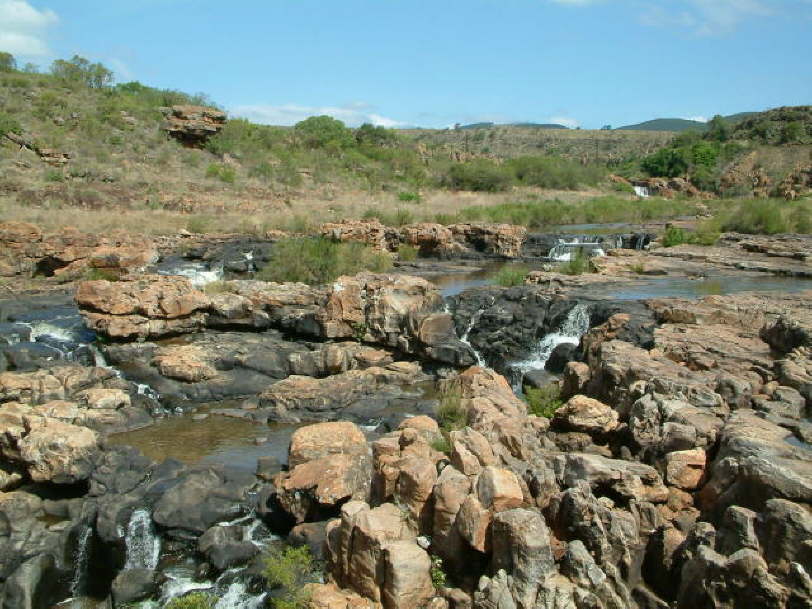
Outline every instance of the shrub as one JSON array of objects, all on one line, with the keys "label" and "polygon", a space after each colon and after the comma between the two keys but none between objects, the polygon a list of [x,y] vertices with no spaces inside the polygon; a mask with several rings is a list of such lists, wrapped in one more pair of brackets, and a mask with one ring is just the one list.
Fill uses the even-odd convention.
[{"label": "shrub", "polygon": [[505,287],[511,287],[523,284],[528,272],[527,266],[519,265],[504,265],[492,277],[492,278],[496,284]]},{"label": "shrub", "polygon": [[534,415],[547,418],[552,418],[556,410],[561,407],[563,403],[560,397],[560,389],[558,383],[551,383],[542,387],[538,388],[525,387],[525,398],[527,402],[529,412]]},{"label": "shrub", "polygon": [[274,603],[277,609],[303,609],[308,606],[309,590],[306,584],[316,582],[317,576],[313,558],[307,545],[298,547],[272,548],[264,558],[264,566],[263,575],[269,587],[281,589],[281,595],[274,599]]},{"label": "shrub", "polygon": [[17,65],[15,57],[11,53],[5,52],[0,52],[0,72],[13,72],[17,70]]},{"label": "shrub", "polygon": [[202,289],[206,294],[212,295],[229,292],[228,285],[226,281],[213,281],[204,285]]},{"label": "shrub", "polygon": [[685,174],[689,167],[688,152],[682,148],[665,148],[645,158],[641,162],[641,168],[650,176],[655,177],[676,177]]},{"label": "shrub", "polygon": [[401,244],[397,251],[399,260],[404,261],[413,261],[417,259],[419,255],[419,249],[411,245],[405,244]]},{"label": "shrub", "polygon": [[446,432],[441,432],[436,435],[432,440],[430,445],[435,451],[446,454],[446,455],[450,455],[452,451],[452,446],[450,440]]},{"label": "shrub", "polygon": [[443,560],[438,556],[431,554],[431,566],[430,571],[432,582],[435,588],[442,588],[445,586],[447,578],[443,568]]},{"label": "shrub", "polygon": [[294,132],[305,147],[312,148],[324,148],[336,150],[352,147],[356,141],[352,133],[343,122],[326,115],[310,117],[294,125]]},{"label": "shrub", "polygon": [[629,268],[632,272],[639,275],[645,274],[646,270],[646,265],[642,262],[633,263]]},{"label": "shrub", "polygon": [[591,271],[591,264],[587,254],[582,250],[578,250],[572,258],[568,261],[561,263],[558,268],[558,272],[568,275],[580,275]]},{"label": "shrub", "polygon": [[44,177],[45,181],[50,182],[60,182],[64,181],[64,175],[62,171],[57,169],[49,169],[45,171]]},{"label": "shrub", "polygon": [[445,389],[442,393],[436,413],[438,422],[441,429],[446,432],[462,429],[467,423],[467,413],[462,404],[461,394],[459,388],[455,387]]},{"label": "shrub", "polygon": [[0,111],[0,137],[6,133],[14,133],[19,135],[23,132],[20,124],[14,117],[7,113]]},{"label": "shrub", "polygon": [[353,242],[339,243],[322,237],[314,238],[303,237],[283,240],[275,244],[271,253],[271,261],[256,275],[259,280],[278,282],[301,282],[313,285],[321,285],[332,281],[342,275],[353,275],[361,271],[383,272],[391,268],[392,260],[388,253],[377,251],[362,244]]},{"label": "shrub", "polygon": [[773,234],[789,232],[790,227],[784,214],[786,203],[772,200],[753,200],[743,202],[722,221],[722,230],[750,234]]},{"label": "shrub", "polygon": [[211,217],[199,215],[189,218],[186,228],[189,232],[202,234],[208,232],[212,221]]},{"label": "shrub", "polygon": [[510,168],[485,159],[477,159],[464,163],[456,163],[450,167],[443,181],[446,186],[455,190],[462,190],[488,192],[506,191],[513,181],[513,173]]},{"label": "shrub", "polygon": [[586,166],[558,157],[525,156],[511,160],[507,164],[512,170],[519,181],[524,184],[544,188],[568,190],[574,190],[584,185],[594,185],[605,176],[605,170],[596,166]]},{"label": "shrub", "polygon": [[398,193],[398,200],[404,202],[419,203],[421,200],[421,195],[417,192],[403,191]]},{"label": "shrub", "polygon": [[83,278],[87,280],[119,281],[121,276],[115,271],[110,269],[96,268],[88,268],[83,275]]},{"label": "shrub", "polygon": [[682,244],[687,243],[688,241],[684,230],[677,227],[670,226],[666,230],[662,240],[662,245],[665,247],[671,247]]},{"label": "shrub", "polygon": [[171,600],[166,604],[164,609],[213,609],[216,599],[213,595],[203,592],[192,592],[181,597],[175,598]]},{"label": "shrub", "polygon": [[232,167],[224,164],[212,163],[207,168],[205,177],[218,179],[225,183],[234,184],[236,177],[236,170]]},{"label": "shrub", "polygon": [[616,181],[611,183],[611,188],[616,192],[631,194],[634,194],[635,192],[633,185],[627,182]]}]

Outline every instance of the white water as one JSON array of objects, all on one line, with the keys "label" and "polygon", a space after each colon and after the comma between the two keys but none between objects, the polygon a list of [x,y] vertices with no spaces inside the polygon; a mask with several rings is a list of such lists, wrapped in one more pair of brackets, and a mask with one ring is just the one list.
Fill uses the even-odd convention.
[{"label": "white water", "polygon": [[559,329],[543,337],[534,351],[526,360],[512,364],[511,369],[515,374],[516,380],[514,384],[520,389],[524,374],[532,370],[544,369],[546,363],[555,348],[561,344],[568,343],[578,345],[582,336],[589,330],[589,314],[588,307],[583,304],[577,304],[570,311]]},{"label": "white water", "polygon": [[488,365],[485,359],[474,346],[470,343],[469,338],[470,333],[486,310],[486,308],[493,305],[494,299],[491,299],[487,307],[480,309],[472,315],[466,328],[463,334],[460,338],[460,341],[469,346],[474,354],[478,366],[483,367],[487,367]]},{"label": "white water", "polygon": [[224,276],[224,269],[221,267],[210,269],[203,263],[195,262],[190,262],[157,272],[162,275],[176,275],[188,278],[194,287],[199,288],[213,282],[222,280]]},{"label": "white water", "polygon": [[633,186],[636,195],[642,198],[646,198],[650,197],[650,192],[648,187],[644,186]]},{"label": "white water", "polygon": [[605,256],[605,251],[594,238],[580,238],[576,237],[574,241],[570,242],[561,241],[550,249],[548,256],[552,261],[564,262],[572,260],[574,254],[581,251],[590,256]]},{"label": "white water", "polygon": [[89,559],[89,542],[93,531],[91,526],[85,526],[77,539],[76,547],[73,554],[74,570],[70,587],[71,597],[76,598],[81,594],[87,570]]},{"label": "white water", "polygon": [[161,542],[153,524],[150,512],[145,509],[137,509],[132,514],[128,524],[125,538],[126,550],[126,558],[125,569],[139,568],[156,569],[160,556]]},{"label": "white water", "polygon": [[245,584],[239,581],[236,581],[231,583],[215,604],[215,609],[257,609],[261,607],[265,598],[265,593],[254,595],[250,594]]}]

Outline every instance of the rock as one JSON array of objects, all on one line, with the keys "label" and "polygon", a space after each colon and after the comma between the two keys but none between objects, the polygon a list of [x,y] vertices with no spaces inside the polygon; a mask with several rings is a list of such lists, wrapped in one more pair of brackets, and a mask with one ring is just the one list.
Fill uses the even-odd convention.
[{"label": "rock", "polygon": [[561,343],[554,348],[545,364],[545,369],[554,373],[562,373],[568,362],[576,359],[578,352],[578,345],[571,343]]},{"label": "rock", "polygon": [[618,426],[618,415],[615,410],[599,401],[582,395],[575,395],[554,413],[553,424],[564,430],[588,433],[592,435],[602,435],[610,432]]},{"label": "rock", "polygon": [[95,432],[87,428],[37,417],[23,417],[23,424],[27,431],[18,444],[20,462],[24,463],[31,479],[36,482],[52,482],[58,484],[72,484],[88,478],[93,468],[98,452],[98,436]]},{"label": "rock", "polygon": [[156,501],[152,516],[155,522],[163,527],[186,530],[199,535],[218,522],[232,519],[246,509],[243,503],[248,491],[256,481],[255,477],[251,474],[214,467],[184,473],[171,481]]},{"label": "rock", "polygon": [[198,331],[205,326],[205,311],[209,306],[209,299],[205,294],[193,288],[190,281],[183,277],[148,275],[133,280],[113,282],[105,281],[86,281],[79,284],[76,295],[77,303],[88,327],[105,336],[112,338],[143,339],[181,333]]},{"label": "rock", "polygon": [[683,489],[690,490],[698,488],[704,476],[706,461],[706,455],[704,450],[700,449],[693,450],[675,451],[666,455],[666,481],[671,484]]},{"label": "rock", "polygon": [[324,584],[309,584],[308,588],[310,592],[308,603],[313,609],[373,609],[377,606],[368,599],[363,597],[352,591],[338,588],[335,584],[329,583]]},{"label": "rock", "polygon": [[381,600],[385,609],[415,609],[424,606],[425,602],[434,594],[434,588],[430,574],[431,562],[429,555],[412,540],[400,540],[390,542],[383,546],[384,574],[384,582],[381,593]]},{"label": "rock", "polygon": [[452,231],[443,225],[434,223],[417,223],[404,226],[400,228],[400,238],[404,243],[418,248],[420,256],[429,257],[447,257],[465,250],[465,246],[455,241]]},{"label": "rock", "polygon": [[105,274],[123,276],[135,271],[139,271],[158,260],[158,253],[152,240],[142,236],[131,235],[118,230],[102,235],[80,232],[74,228],[66,227],[57,233],[46,235],[35,225],[21,222],[1,222],[0,227],[0,276],[9,277],[19,275],[30,277],[35,275],[58,276],[68,279],[76,278],[92,269]]},{"label": "rock", "polygon": [[456,240],[464,242],[475,250],[489,254],[509,258],[520,257],[522,245],[528,234],[524,227],[506,224],[468,223],[462,223],[447,226]]},{"label": "rock", "polygon": [[326,552],[326,522],[317,522],[315,523],[302,523],[293,527],[288,535],[288,543],[295,546],[300,546],[307,545],[310,550],[311,555],[317,560],[324,560]]},{"label": "rock", "polygon": [[113,598],[116,605],[125,605],[129,603],[140,601],[151,597],[157,588],[155,579],[156,575],[155,571],[150,569],[137,568],[135,569],[127,569],[118,573],[113,582],[111,592]]},{"label": "rock", "polygon": [[198,540],[198,549],[205,556],[207,561],[218,570],[222,571],[247,562],[259,553],[259,548],[249,540],[244,539],[242,528],[234,526],[215,525],[202,534]]},{"label": "rock", "polygon": [[277,491],[276,501],[298,523],[308,521],[321,520],[334,515],[341,504],[350,499],[365,500],[368,496],[370,487],[371,467],[369,459],[366,455],[334,454],[297,465],[291,471],[279,474],[274,480]]},{"label": "rock", "polygon": [[336,454],[355,456],[367,455],[368,449],[366,439],[363,433],[355,424],[348,422],[326,422],[299,428],[292,434],[290,443],[288,463],[290,468],[294,468],[302,463]]},{"label": "rock", "polygon": [[377,219],[371,220],[343,220],[337,223],[328,223],[320,225],[318,232],[323,236],[338,242],[359,242],[381,251],[392,251],[396,249],[399,238],[397,230],[385,226]]},{"label": "rock", "polygon": [[170,108],[162,108],[166,118],[163,128],[167,133],[187,146],[200,147],[212,136],[216,134],[224,127],[227,117],[226,113],[211,107],[188,105],[175,105]]},{"label": "rock", "polygon": [[496,513],[522,506],[523,500],[523,493],[518,480],[512,471],[489,466],[484,469],[478,479],[477,486],[478,497],[483,507],[491,509]]}]

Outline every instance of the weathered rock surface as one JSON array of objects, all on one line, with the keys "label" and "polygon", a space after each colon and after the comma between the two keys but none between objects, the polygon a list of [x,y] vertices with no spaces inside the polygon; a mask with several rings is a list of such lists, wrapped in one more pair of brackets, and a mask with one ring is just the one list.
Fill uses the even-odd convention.
[{"label": "weathered rock surface", "polygon": [[18,276],[31,277],[35,275],[57,276],[72,280],[92,268],[102,273],[122,276],[134,271],[140,270],[157,261],[158,253],[151,239],[117,231],[104,235],[83,233],[69,226],[54,234],[43,234],[40,228],[35,225],[23,222],[8,221],[0,223],[0,276],[9,277]]},{"label": "weathered rock surface", "polygon": [[163,128],[168,134],[189,146],[201,146],[207,139],[220,131],[226,123],[226,113],[211,107],[187,105],[175,105],[170,108],[161,108],[166,118]]}]

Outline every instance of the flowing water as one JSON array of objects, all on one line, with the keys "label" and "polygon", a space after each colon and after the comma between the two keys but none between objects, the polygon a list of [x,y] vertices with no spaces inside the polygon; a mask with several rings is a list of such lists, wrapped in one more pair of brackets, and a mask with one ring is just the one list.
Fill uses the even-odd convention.
[{"label": "flowing water", "polygon": [[194,287],[199,288],[213,282],[222,280],[224,277],[224,269],[220,266],[210,268],[208,264],[200,262],[180,261],[169,262],[158,267],[157,273],[163,275],[173,275],[182,276],[188,278]]},{"label": "flowing water", "polygon": [[92,527],[86,525],[82,529],[77,539],[76,546],[73,555],[73,575],[71,580],[70,591],[72,598],[77,599],[77,604],[82,603],[79,599],[83,592],[87,575],[89,558],[89,546],[93,531]]},{"label": "flowing water", "polygon": [[161,542],[154,525],[149,511],[143,508],[133,511],[125,534],[126,556],[125,569],[141,568],[152,569],[157,568],[160,556]]},{"label": "flowing water", "polygon": [[534,370],[543,370],[547,361],[555,348],[561,344],[568,343],[577,345],[582,337],[589,329],[590,320],[588,306],[580,303],[572,308],[564,321],[557,330],[544,336],[532,354],[525,360],[511,364],[509,368],[513,387],[517,393],[521,391],[522,379],[527,372]]}]

